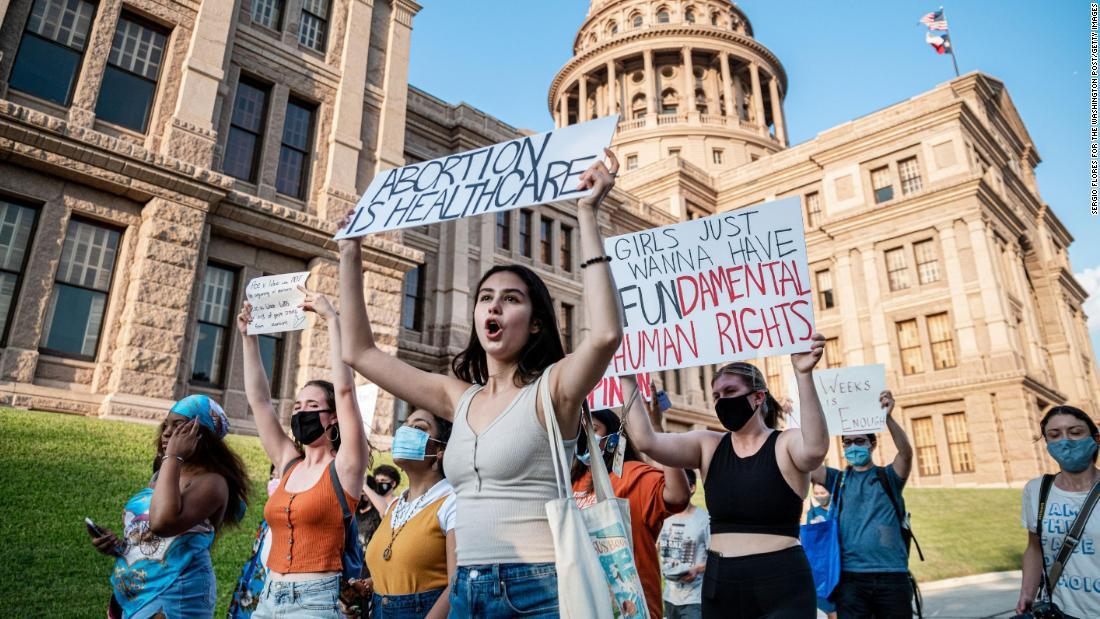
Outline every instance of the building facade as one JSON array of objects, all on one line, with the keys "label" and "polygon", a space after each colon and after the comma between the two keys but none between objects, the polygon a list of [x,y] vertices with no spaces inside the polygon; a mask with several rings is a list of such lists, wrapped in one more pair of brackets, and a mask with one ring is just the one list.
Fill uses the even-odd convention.
[{"label": "building facade", "polygon": [[[0,0],[0,404],[97,416],[160,417],[172,400],[204,392],[222,401],[239,431],[250,431],[235,318],[248,279],[268,274],[310,270],[310,287],[336,293],[335,225],[378,171],[514,138],[524,132],[465,104],[451,105],[407,84],[410,34],[419,5],[411,0]],[[914,482],[923,485],[1018,485],[1050,464],[1036,439],[1038,417],[1049,404],[1071,402],[1095,414],[1100,392],[1081,305],[1085,294],[1073,278],[1066,253],[1072,238],[1040,196],[1032,171],[1040,159],[1002,83],[974,73],[789,147],[783,105],[789,79],[779,59],[754,37],[749,16],[726,0],[593,0],[573,44],[574,56],[549,83],[548,110],[558,127],[613,113],[623,116],[613,143],[625,168],[600,217],[605,236],[660,226],[791,195],[803,197],[818,328],[828,336],[826,365],[885,363],[903,420],[919,452]],[[415,366],[443,373],[469,339],[474,290],[482,273],[494,264],[518,262],[539,271],[551,290],[567,350],[585,335],[575,204],[564,202],[365,237],[366,299],[381,344]],[[288,416],[298,384],[329,374],[324,326],[260,339],[281,413]],[[713,367],[662,372],[657,381],[671,394],[670,430],[717,427],[709,388]],[[375,440],[384,444],[409,407],[382,393],[374,418]],[[786,359],[762,360],[772,391],[785,392]],[[893,455],[888,439],[879,457]]]}]

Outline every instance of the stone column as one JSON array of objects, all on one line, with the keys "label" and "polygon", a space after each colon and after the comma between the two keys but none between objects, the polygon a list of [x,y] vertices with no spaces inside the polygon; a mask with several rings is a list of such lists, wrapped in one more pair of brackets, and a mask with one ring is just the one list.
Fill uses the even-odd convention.
[{"label": "stone column", "polygon": [[[100,3],[92,23],[87,42],[86,50],[102,50],[102,53],[86,53],[73,90],[73,95],[68,114],[68,121],[72,124],[91,129],[95,119],[95,109],[115,31],[123,3],[117,1]],[[164,51],[162,63],[170,58],[171,39],[168,40],[169,48]]]},{"label": "stone column", "polygon": [[214,121],[219,86],[225,78],[224,65],[227,45],[232,33],[236,12],[235,3],[207,2],[200,6],[184,63],[175,107],[165,140],[161,144],[161,152],[200,167],[212,168],[216,141]]},{"label": "stone column", "polygon": [[[1001,269],[992,256],[995,241],[992,229],[989,224],[980,219],[973,219],[967,222],[975,262],[978,272],[987,275],[980,279],[981,294],[990,341],[991,357],[1001,354],[1012,355],[1005,308],[1003,302]],[[990,368],[990,372],[1009,367]]]},{"label": "stone column", "polygon": [[782,104],[779,93],[778,86],[778,80],[773,74],[769,80],[769,86],[772,109],[772,114],[776,140],[783,145],[787,145],[785,128],[783,121]]},{"label": "stone column", "polygon": [[656,104],[654,92],[655,88],[653,61],[652,51],[646,48],[643,52],[644,68],[645,74],[644,78],[646,101],[646,110],[647,116],[651,116],[656,113]]},{"label": "stone column", "polygon": [[729,54],[726,52],[721,52],[719,57],[723,96],[725,104],[724,114],[728,117],[739,117],[738,109],[739,103],[734,97],[731,85],[731,79],[729,67]]},{"label": "stone column", "polygon": [[569,126],[568,105],[568,93],[563,84],[563,90],[559,97],[559,113],[561,121],[561,127]]},{"label": "stone column", "polygon": [[[836,257],[835,267],[834,292],[837,298],[838,309],[841,317],[841,347],[845,359],[853,365],[864,365],[864,351],[862,347],[855,347],[861,340],[860,332],[859,311],[856,300],[854,279],[852,275],[853,266],[851,256],[849,251],[842,249],[835,253]],[[811,285],[816,285],[816,281],[812,281]],[[809,275],[814,278],[814,273]]]},{"label": "stone column", "polygon": [[886,363],[890,358],[888,329],[885,315],[880,311],[876,311],[876,308],[881,308],[882,300],[879,290],[879,274],[880,270],[877,266],[877,255],[872,243],[858,247],[863,259],[864,285],[866,289],[867,303],[870,310],[872,342],[874,353],[873,358],[865,360],[865,363]]},{"label": "stone column", "polygon": [[762,127],[766,127],[765,110],[764,110],[758,64],[755,61],[750,63],[750,75],[754,108],[754,124]]},{"label": "stone column", "polygon": [[578,122],[582,123],[589,120],[589,116],[587,90],[587,75],[583,74],[578,78]]},{"label": "stone column", "polygon": [[408,63],[413,16],[422,8],[411,0],[393,0],[392,20],[385,45],[386,50],[383,88],[385,95],[379,119],[378,140],[375,149],[376,171],[404,166],[404,141],[408,86]]},{"label": "stone column", "polygon": [[684,108],[687,113],[694,113],[696,110],[694,90],[694,76],[692,58],[692,49],[688,46],[681,47],[682,63],[684,74],[684,98],[685,104]]},{"label": "stone column", "polygon": [[617,113],[619,109],[619,102],[617,78],[616,69],[614,60],[609,60],[606,65],[608,78],[607,83],[607,103],[606,115],[612,115]]},{"label": "stone column", "polygon": [[128,285],[123,295],[117,338],[105,392],[109,394],[101,405],[100,414],[148,417],[151,411],[161,411],[182,394],[180,363],[187,356],[180,353],[192,324],[190,311],[206,213],[193,205],[181,204],[155,197],[142,208],[135,249],[129,271]]},{"label": "stone column", "polygon": [[949,223],[936,228],[943,250],[944,268],[951,297],[952,314],[958,341],[958,347],[961,366],[973,360],[978,364],[975,370],[980,373],[982,369],[975,331],[959,257],[954,225]]},{"label": "stone column", "polygon": [[741,116],[744,106],[744,95],[742,81],[737,76],[733,76],[732,80],[734,92],[734,115],[740,124],[741,121],[748,121],[748,119]]},{"label": "stone column", "polygon": [[[295,384],[302,385],[316,377],[331,377],[330,344],[328,326],[322,319],[312,319],[310,327],[299,332]],[[310,289],[323,293],[336,302],[339,298],[339,283],[338,262],[326,257],[314,257],[307,264]]]}]

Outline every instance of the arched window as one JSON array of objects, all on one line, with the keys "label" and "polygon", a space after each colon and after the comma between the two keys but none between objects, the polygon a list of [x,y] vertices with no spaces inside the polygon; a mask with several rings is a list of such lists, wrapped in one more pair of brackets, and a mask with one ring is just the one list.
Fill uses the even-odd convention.
[{"label": "arched window", "polygon": [[717,12],[712,12],[710,18],[710,22],[712,26],[719,26],[719,13]]},{"label": "arched window", "polygon": [[665,24],[670,23],[670,14],[667,8],[662,7],[657,10],[656,17],[657,23],[661,24]]},{"label": "arched window", "polygon": [[618,26],[616,21],[610,21],[607,27],[607,33],[610,35],[614,35],[618,33]]},{"label": "arched window", "polygon": [[633,97],[631,104],[632,119],[640,119],[645,117],[646,113],[646,103],[645,94],[639,93]]},{"label": "arched window", "polygon": [[664,90],[661,94],[661,109],[662,114],[676,114],[678,111],[678,97],[677,92],[673,89],[669,88]]},{"label": "arched window", "polygon": [[595,33],[591,33],[588,38],[588,46],[590,47],[595,46],[597,42],[597,38]]},{"label": "arched window", "polygon": [[638,28],[642,27],[643,23],[643,18],[640,13],[636,13],[631,16],[631,23],[633,28]]},{"label": "arched window", "polygon": [[695,23],[696,19],[695,12],[693,8],[688,8],[685,12],[685,21],[688,23]]},{"label": "arched window", "polygon": [[707,98],[704,91],[701,89],[696,89],[695,94],[696,108],[699,113],[703,114],[707,114],[708,112]]}]

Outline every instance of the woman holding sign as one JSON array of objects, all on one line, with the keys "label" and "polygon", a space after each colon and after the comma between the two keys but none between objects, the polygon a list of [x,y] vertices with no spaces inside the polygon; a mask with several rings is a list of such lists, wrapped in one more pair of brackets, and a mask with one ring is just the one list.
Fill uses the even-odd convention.
[{"label": "woman holding sign", "polygon": [[548,414],[559,424],[567,452],[576,444],[581,403],[603,375],[622,338],[619,303],[597,223],[598,207],[612,187],[619,166],[613,154],[605,149],[611,168],[598,161],[581,175],[578,190],[592,189],[590,195],[578,200],[583,279],[590,334],[570,355],[564,355],[549,289],[533,271],[517,264],[492,267],[476,286],[470,341],[451,363],[456,377],[418,370],[377,347],[364,305],[361,248],[359,239],[340,240],[345,360],[361,374],[415,407],[427,409],[454,422],[446,469],[457,495],[457,573],[451,584],[451,617],[557,617],[558,601],[555,550],[544,504],[559,497],[545,420]]},{"label": "woman holding sign", "polygon": [[267,565],[270,571],[253,619],[290,616],[340,619],[339,599],[345,535],[342,503],[335,488],[344,493],[343,501],[352,509],[357,504],[364,472],[370,461],[369,447],[356,398],[352,371],[341,360],[340,325],[336,311],[325,296],[302,289],[306,293],[302,308],[314,312],[328,324],[333,381],[311,380],[298,393],[291,422],[293,439],[282,430],[272,399],[256,336],[247,334],[252,317],[250,304],[246,303],[238,317],[238,327],[243,337],[245,389],[263,447],[276,468],[283,472],[280,482],[265,506],[264,514],[273,536]]},{"label": "woman holding sign", "polygon": [[[826,421],[810,374],[823,353],[824,337],[814,333],[810,351],[791,355],[802,405],[801,427],[782,431],[776,428],[780,407],[768,391],[762,371],[749,363],[732,363],[719,369],[711,383],[716,412],[727,433],[703,430],[680,433],[655,432],[648,416],[632,409],[627,412],[635,447],[665,466],[701,469],[706,499],[711,518],[710,550],[704,575],[702,608],[704,617],[755,618],[813,618],[816,612],[816,594],[810,566],[799,542],[799,526],[810,474],[822,464],[829,448]],[[629,381],[624,381],[624,399],[631,397]]]}]

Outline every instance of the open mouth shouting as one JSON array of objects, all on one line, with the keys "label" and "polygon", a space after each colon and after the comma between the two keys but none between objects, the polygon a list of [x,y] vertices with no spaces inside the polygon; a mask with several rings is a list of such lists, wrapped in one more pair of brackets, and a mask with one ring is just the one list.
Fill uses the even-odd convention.
[{"label": "open mouth shouting", "polygon": [[498,341],[502,338],[503,328],[497,319],[491,318],[486,321],[485,326],[486,338],[490,341]]}]

